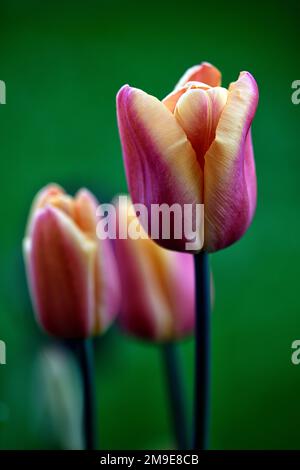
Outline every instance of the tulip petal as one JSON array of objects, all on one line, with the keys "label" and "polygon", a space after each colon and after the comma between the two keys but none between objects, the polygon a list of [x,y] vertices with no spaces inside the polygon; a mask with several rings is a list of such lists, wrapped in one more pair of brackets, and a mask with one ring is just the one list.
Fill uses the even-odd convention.
[{"label": "tulip petal", "polygon": [[193,66],[186,71],[179,81],[175,87],[175,91],[183,86],[188,82],[195,81],[202,82],[213,87],[219,87],[221,84],[221,74],[219,70],[211,64],[207,62],[203,62],[199,65]]},{"label": "tulip petal", "polygon": [[90,312],[94,310],[94,272],[96,245],[82,234],[72,220],[61,211],[51,206],[47,206],[43,209],[39,209],[33,217],[31,231],[31,237],[25,240],[24,249],[31,292],[37,316],[42,326],[52,335],[66,337],[83,337],[90,334],[92,326],[92,320]]},{"label": "tulip petal", "polygon": [[75,208],[75,213],[74,218],[77,224],[84,233],[89,236],[93,239],[96,238],[96,223],[97,225],[96,211],[99,204],[97,200],[90,191],[86,189],[82,189],[76,194],[74,202]]},{"label": "tulip petal", "polygon": [[59,194],[48,198],[44,205],[48,204],[59,209],[72,219],[74,219],[74,199],[70,196],[66,194]]},{"label": "tulip petal", "polygon": [[95,258],[95,309],[92,329],[94,334],[103,333],[114,319],[118,312],[120,300],[119,287],[119,282],[115,258],[112,250],[111,241],[108,239],[102,240],[98,240],[96,234],[97,219],[96,215],[96,211],[99,204],[96,198],[87,189],[81,189],[77,194],[75,198],[75,208],[76,212],[75,219],[80,228],[86,235],[95,240],[97,247],[97,254]]},{"label": "tulip petal", "polygon": [[254,156],[252,138],[251,132],[251,128],[250,128],[246,138],[245,147],[245,177],[248,194],[249,208],[249,216],[251,220],[254,214],[256,207],[257,191],[256,172]]},{"label": "tulip petal", "polygon": [[39,191],[35,197],[31,206],[26,229],[26,234],[28,235],[30,231],[31,227],[31,223],[33,216],[37,210],[45,206],[49,200],[52,197],[65,194],[65,191],[58,185],[54,183],[51,183],[46,186]]},{"label": "tulip petal", "polygon": [[96,307],[93,331],[95,334],[100,332],[103,333],[111,324],[119,312],[120,302],[120,290],[119,275],[111,240],[106,239],[104,240],[98,240],[98,252],[96,268],[96,273],[98,269],[98,275],[95,276],[95,290],[98,295],[96,295],[95,303]]},{"label": "tulip petal", "polygon": [[[195,318],[194,289],[194,270],[193,257],[189,254],[170,251],[160,247],[156,243],[151,240],[140,240],[140,249],[144,251],[137,255],[140,260],[142,269],[141,276],[144,280],[149,306],[156,322],[156,334],[155,339],[159,341],[168,341],[181,338],[189,334],[193,331]],[[164,317],[164,324],[162,321]]]},{"label": "tulip petal", "polygon": [[[120,321],[124,329],[136,336],[151,340],[162,341],[174,340],[192,332],[194,325],[194,298],[193,259],[191,255],[165,250],[148,238],[130,239],[132,238],[123,239],[116,237],[115,247],[119,268],[122,291],[122,306],[120,314]],[[129,224],[133,219],[130,213],[130,201],[128,206],[120,204],[117,206],[118,220],[127,220]]]},{"label": "tulip petal", "polygon": [[219,118],[227,100],[228,92],[225,88],[217,87],[206,90],[200,89],[190,89],[178,99],[174,114],[176,118],[184,130],[197,155],[198,161],[202,169],[204,168],[204,156],[214,139],[217,125]]},{"label": "tulip petal", "polygon": [[[154,246],[154,242],[147,238],[143,240],[139,239],[135,240],[129,237],[127,232],[127,238],[119,238],[118,235],[115,241],[115,250],[122,290],[122,299],[121,310],[119,320],[124,329],[140,337],[149,339],[158,337],[165,334],[170,328],[170,320],[168,310],[165,299],[161,295],[161,291],[157,279],[147,264],[143,261],[146,253],[146,249],[151,242]],[[123,198],[116,204],[117,218],[117,234],[119,234],[120,227],[120,223],[130,224],[133,219],[129,198],[126,206]]]},{"label": "tulip petal", "polygon": [[129,239],[121,239],[116,241],[116,251],[117,259],[123,260],[119,265],[119,269],[122,286],[122,308],[120,317],[120,321],[124,328],[140,337],[151,339],[161,339],[165,338],[171,334],[172,324],[171,314],[169,306],[162,290],[162,287],[152,265],[148,262],[151,258],[151,253],[155,248],[148,245],[155,243],[151,240],[133,240]]},{"label": "tulip petal", "polygon": [[183,337],[189,334],[194,330],[195,324],[195,280],[193,256],[189,254],[185,253],[176,252],[172,258],[172,263],[171,268],[167,273],[169,289],[174,320],[174,337],[178,338]]},{"label": "tulip petal", "polygon": [[162,102],[140,90],[125,86],[120,91],[117,98],[118,120],[128,184],[133,203],[143,203],[150,209],[150,204],[160,204],[165,203],[170,205],[174,203],[187,204],[201,203],[203,195],[203,174],[199,165],[194,151],[184,132],[173,115]]},{"label": "tulip petal", "polygon": [[174,113],[175,108],[178,101],[181,96],[189,90],[196,89],[198,89],[207,90],[211,88],[209,85],[199,82],[189,82],[180,88],[174,90],[163,99],[162,101],[169,110],[173,113]]},{"label": "tulip petal", "polygon": [[242,72],[238,80],[230,85],[228,99],[220,118],[216,132],[216,137],[205,156],[204,174],[205,178],[205,250],[214,251],[228,246],[240,238],[251,223],[256,203],[256,182],[250,128],[256,109],[258,101],[258,90],[254,78],[248,72]]}]

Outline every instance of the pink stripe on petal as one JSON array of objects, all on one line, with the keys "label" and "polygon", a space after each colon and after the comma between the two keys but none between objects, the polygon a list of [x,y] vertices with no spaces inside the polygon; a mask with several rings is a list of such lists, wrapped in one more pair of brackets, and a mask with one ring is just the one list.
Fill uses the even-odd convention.
[{"label": "pink stripe on petal", "polygon": [[256,207],[257,193],[257,189],[256,172],[253,147],[251,131],[251,128],[250,128],[246,138],[245,147],[245,177],[248,194],[249,208],[249,218],[252,220]]}]

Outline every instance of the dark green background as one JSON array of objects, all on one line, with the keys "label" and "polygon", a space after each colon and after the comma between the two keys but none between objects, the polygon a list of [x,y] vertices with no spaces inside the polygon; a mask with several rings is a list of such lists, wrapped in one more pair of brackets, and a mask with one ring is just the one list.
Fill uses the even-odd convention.
[{"label": "dark green background", "polygon": [[[161,98],[168,93],[186,68],[203,60],[210,61],[222,70],[225,86],[236,78],[240,70],[249,70],[257,79],[260,90],[260,102],[253,128],[259,190],[257,214],[251,228],[239,243],[211,257],[215,279],[216,299],[213,315],[213,366],[211,447],[218,449],[253,449],[300,448],[300,368],[291,364],[291,342],[300,337],[300,298],[299,187],[300,155],[299,135],[300,107],[291,103],[291,82],[300,78],[299,49],[299,9],[296,1],[274,2],[171,2],[131,3],[119,1],[0,1],[0,78],[7,84],[7,104],[0,107],[1,210],[0,278],[1,288],[0,338],[7,342],[7,366],[0,366],[0,448],[52,448],[57,444],[53,436],[39,430],[35,423],[37,391],[32,385],[32,369],[39,351],[48,340],[35,324],[24,278],[21,245],[28,208],[36,191],[50,181],[58,182],[72,192],[82,185],[89,187],[106,201],[126,187],[115,115],[115,95],[124,82],[139,87]],[[97,352],[97,376],[102,448],[167,448],[172,445],[159,349],[122,336],[115,329],[99,342]],[[192,390],[193,343],[190,339],[182,344],[187,371],[187,386],[190,398]]]}]

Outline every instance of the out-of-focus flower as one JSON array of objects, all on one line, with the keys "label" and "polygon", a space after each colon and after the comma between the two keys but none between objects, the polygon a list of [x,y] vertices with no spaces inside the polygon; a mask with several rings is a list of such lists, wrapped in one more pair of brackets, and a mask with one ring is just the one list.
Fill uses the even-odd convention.
[{"label": "out-of-focus flower", "polygon": [[159,246],[147,236],[136,217],[133,207],[129,201],[125,205],[119,198],[117,208],[118,221],[126,221],[129,231],[132,223],[136,232],[142,235],[135,240],[129,237],[125,239],[117,238],[115,242],[116,257],[118,262],[120,278],[122,299],[119,320],[124,329],[138,337],[155,341],[168,341],[180,338],[192,333],[194,326],[194,268],[192,255],[167,250]]},{"label": "out-of-focus flower", "polygon": [[[54,346],[43,349],[39,356],[36,364],[34,378],[35,399],[40,423],[41,433],[45,433],[45,437],[49,437],[49,431],[53,433],[53,438],[59,440],[59,443],[63,449],[75,449],[79,450],[84,449],[82,428],[83,402],[82,386],[80,372],[72,354],[66,349]],[[45,424],[45,413],[47,418]]]},{"label": "out-of-focus flower", "polygon": [[[221,82],[221,73],[209,63],[203,63],[188,70],[179,82],[174,91],[161,101],[141,90],[125,85],[119,92],[117,98],[118,122],[128,183],[133,203],[144,203],[149,209],[152,204],[170,204],[179,203],[182,207],[186,204],[204,204],[205,223],[204,228],[204,244],[194,251],[202,249],[211,252],[224,248],[239,239],[251,223],[256,205],[256,176],[250,127],[255,113],[258,101],[258,90],[256,82],[250,73],[242,71],[237,81],[231,84],[228,90],[220,86]],[[181,243],[174,239],[167,240],[159,239],[159,243],[171,249],[185,250],[186,242],[183,236]],[[151,230],[151,219],[147,227]]]},{"label": "out-of-focus flower", "polygon": [[118,278],[114,256],[109,240],[98,240],[96,234],[96,214],[97,202],[93,195],[85,189],[81,189],[74,198],[70,197],[59,186],[51,184],[39,192],[33,203],[24,242],[24,252],[28,281],[37,319],[41,326],[49,333],[55,336],[68,338],[75,337],[83,337],[104,332],[111,323],[118,312],[120,299]]}]

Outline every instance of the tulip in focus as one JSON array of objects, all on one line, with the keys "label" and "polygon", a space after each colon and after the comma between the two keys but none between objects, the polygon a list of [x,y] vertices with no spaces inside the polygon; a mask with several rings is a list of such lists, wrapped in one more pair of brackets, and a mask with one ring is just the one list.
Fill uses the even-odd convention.
[{"label": "tulip in focus", "polygon": [[[242,71],[237,81],[231,84],[228,90],[221,86],[221,74],[215,67],[207,63],[203,63],[188,70],[179,82],[172,93],[161,101],[141,90],[125,85],[119,92],[117,98],[118,123],[128,184],[133,203],[142,203],[146,205],[150,214],[151,204],[193,204],[204,204],[204,242],[195,251],[203,250],[211,252],[224,248],[238,240],[248,228],[252,220],[256,204],[256,177],[251,134],[251,125],[258,102],[258,90],[256,82],[250,73]],[[180,244],[174,239],[157,241],[165,247],[184,251],[186,240],[182,239]],[[151,227],[150,219],[147,227]]]},{"label": "tulip in focus", "polygon": [[117,237],[115,244],[116,256],[118,263],[121,287],[122,299],[119,319],[122,327],[130,333],[138,337],[154,341],[169,341],[181,338],[193,332],[194,326],[194,272],[193,257],[189,254],[170,251],[160,247],[145,234],[137,219],[132,205],[121,203],[124,199],[120,197],[117,207],[117,219],[124,218],[129,225],[136,222],[136,231],[141,233],[141,237],[137,239],[130,238],[122,239]]},{"label": "tulip in focus", "polygon": [[39,192],[34,201],[29,220],[24,243],[24,254],[30,291],[37,319],[43,329],[52,335],[67,338],[83,338],[96,334],[104,332],[114,319],[119,310],[119,285],[114,256],[109,240],[99,241],[96,236],[96,215],[97,201],[89,191],[82,189],[73,198],[66,194],[63,189],[56,185],[51,184]]}]

